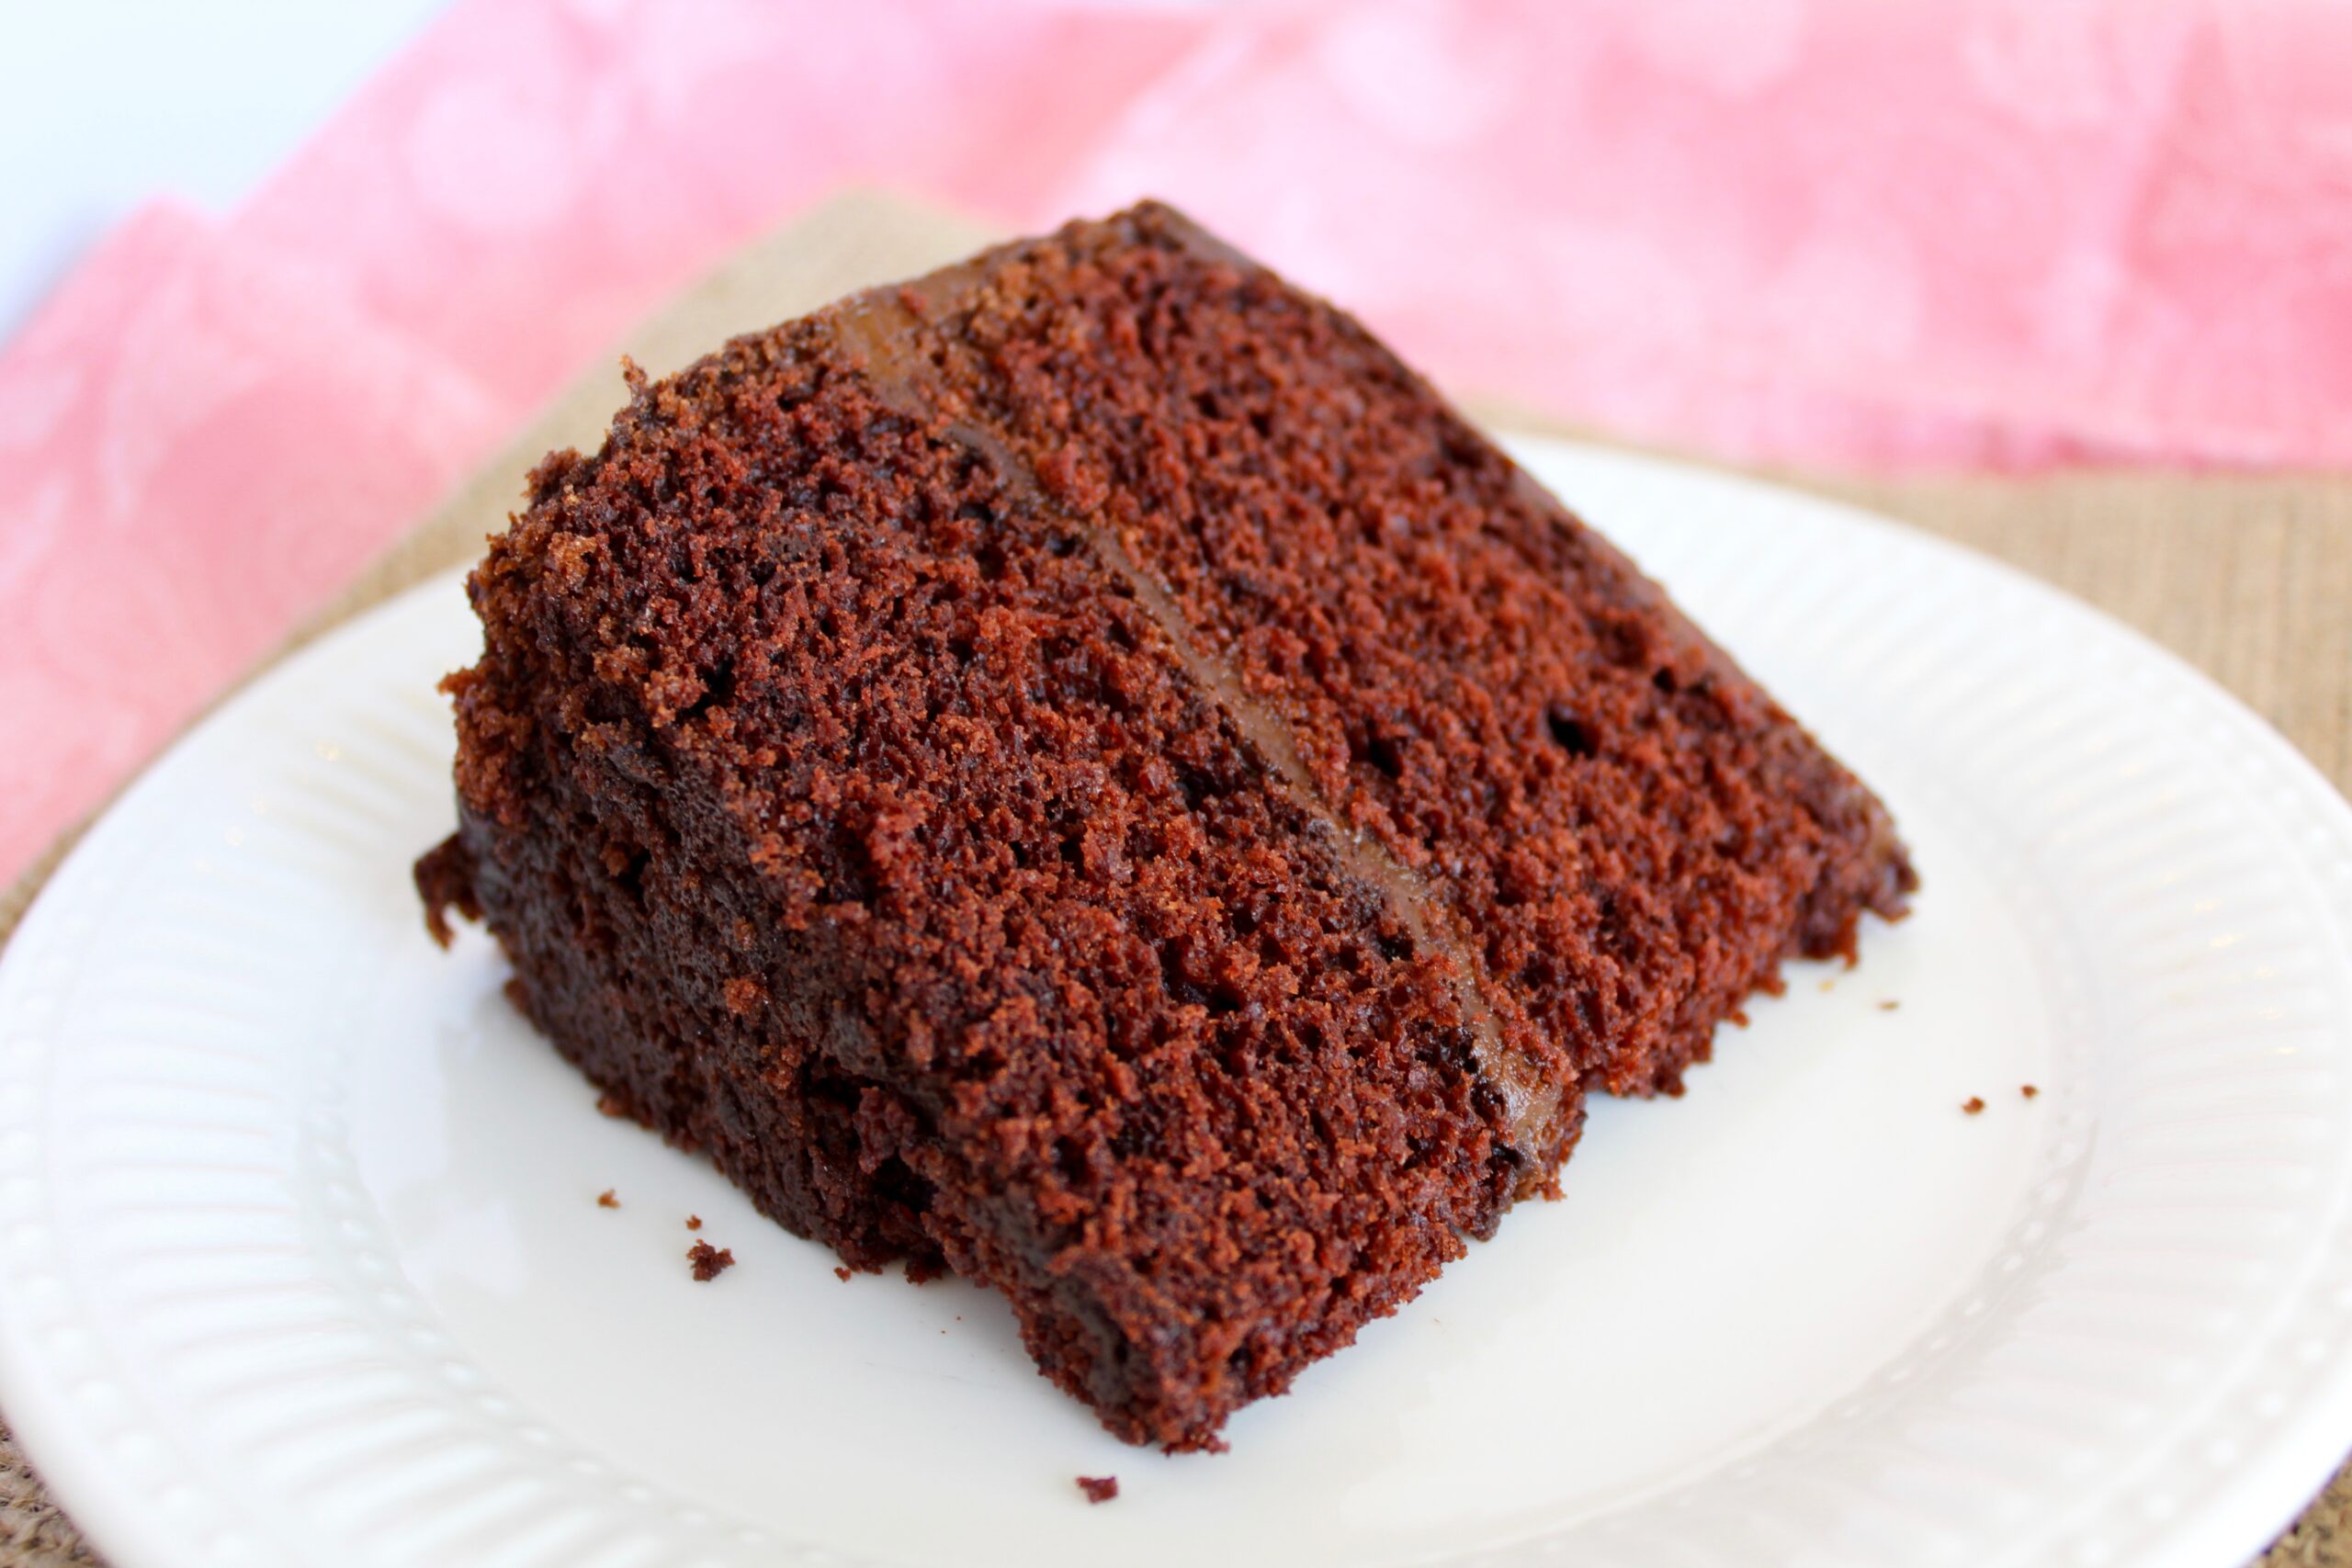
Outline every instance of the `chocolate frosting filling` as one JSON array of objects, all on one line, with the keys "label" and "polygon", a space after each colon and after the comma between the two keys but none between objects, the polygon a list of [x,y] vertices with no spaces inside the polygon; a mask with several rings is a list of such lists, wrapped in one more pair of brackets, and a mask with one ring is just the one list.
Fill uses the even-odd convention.
[{"label": "chocolate frosting filling", "polygon": [[[1168,587],[1145,567],[1127,540],[1098,516],[1075,511],[1051,494],[1009,440],[950,383],[918,344],[922,334],[942,333],[986,276],[986,256],[911,283],[853,297],[822,313],[842,348],[863,366],[870,388],[882,403],[988,462],[1015,502],[1071,525],[1169,640],[1185,674],[1228,715],[1261,764],[1293,794],[1325,833],[1329,847],[1346,872],[1378,892],[1415,944],[1444,961],[1470,1037],[1474,1066],[1481,1081],[1500,1098],[1519,1174],[1514,1197],[1542,1188],[1565,1141],[1563,1085],[1529,1053],[1512,1045],[1488,991],[1484,964],[1448,906],[1383,845],[1344,824],[1315,783],[1291,727],[1247,692],[1237,671],[1205,649]],[[1209,241],[1217,260],[1233,254]]]}]

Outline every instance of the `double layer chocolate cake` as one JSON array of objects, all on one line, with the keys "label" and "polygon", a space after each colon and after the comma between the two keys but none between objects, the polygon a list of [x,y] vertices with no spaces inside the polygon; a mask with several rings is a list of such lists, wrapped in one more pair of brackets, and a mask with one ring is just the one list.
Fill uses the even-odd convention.
[{"label": "double layer chocolate cake", "polygon": [[771,1216],[860,1269],[950,1269],[1006,1294],[1039,1367],[1130,1441],[1213,1448],[1221,1422],[1408,1298],[1519,1198],[1553,1190],[1590,1092],[1671,1092],[1723,1021],[1793,955],[1852,955],[1860,914],[1899,915],[1913,873],[1880,803],[1600,537],[1564,510],[1350,317],[1251,263],[1165,207],[1146,204],[737,340],[669,380],[632,384],[601,451],[551,455],[469,585],[487,648],[447,683],[458,705],[459,829],[417,868],[435,932],[450,908],[484,919],[512,961],[519,1005],[619,1108],[715,1160]]}]

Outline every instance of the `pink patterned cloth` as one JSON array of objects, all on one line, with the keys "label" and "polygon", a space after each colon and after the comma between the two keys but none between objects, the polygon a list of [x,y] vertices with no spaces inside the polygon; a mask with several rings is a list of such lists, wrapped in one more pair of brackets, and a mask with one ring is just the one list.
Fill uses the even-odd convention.
[{"label": "pink patterned cloth", "polygon": [[1622,434],[1738,459],[1852,467],[2037,465],[2087,459],[2298,466],[2352,462],[2352,10],[2323,1],[2000,0],[1893,7],[1865,0],[1320,0],[1169,9],[1047,0],[981,7],[942,0],[464,0],[227,220],[158,207],[109,238],[0,355],[0,877],[92,804],[628,324],[736,245],[841,184],[880,181],[1029,227],[1159,193],[1363,315],[1443,380]]}]

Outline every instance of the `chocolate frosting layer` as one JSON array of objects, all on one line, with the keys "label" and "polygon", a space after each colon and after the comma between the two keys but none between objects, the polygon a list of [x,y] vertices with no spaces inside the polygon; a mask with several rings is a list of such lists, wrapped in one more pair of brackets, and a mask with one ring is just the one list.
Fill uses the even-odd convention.
[{"label": "chocolate frosting layer", "polygon": [[[909,284],[887,287],[851,298],[821,313],[844,352],[860,364],[878,400],[990,464],[1006,493],[1038,514],[1056,517],[1072,527],[1168,638],[1186,675],[1225,712],[1268,773],[1288,789],[1318,826],[1343,868],[1379,894],[1415,944],[1440,956],[1448,971],[1467,1026],[1476,1070],[1502,1103],[1510,1149],[1521,1168],[1516,1195],[1524,1197],[1550,1181],[1553,1163],[1574,1130],[1566,1124],[1567,1089],[1529,1049],[1513,1042],[1501,1014],[1519,1010],[1505,998],[1498,1009],[1490,976],[1448,907],[1383,845],[1346,824],[1316,784],[1293,730],[1279,716],[1247,693],[1237,671],[1208,651],[1166,585],[1144,567],[1129,542],[1099,516],[1057,499],[1004,434],[949,380],[921,347],[927,336],[946,332],[988,276],[987,255]],[[1234,254],[1203,234],[1206,253],[1225,260]]]}]

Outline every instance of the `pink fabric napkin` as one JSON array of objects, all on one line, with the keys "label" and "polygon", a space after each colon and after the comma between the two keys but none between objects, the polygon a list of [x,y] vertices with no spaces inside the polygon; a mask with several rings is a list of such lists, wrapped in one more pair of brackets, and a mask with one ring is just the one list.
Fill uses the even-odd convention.
[{"label": "pink fabric napkin", "polygon": [[2312,466],[2352,461],[2352,11],[2317,0],[2161,5],[2141,0],[1973,0],[1936,7],[1859,0],[1327,0],[1169,9],[1048,0],[986,7],[913,0],[464,0],[239,211],[220,221],[158,207],[107,240],[0,355],[0,711],[16,743],[0,754],[0,876],[11,874],[633,321],[740,243],[842,183],[881,180],[1030,228],[1158,193],[1363,314],[1443,381],[1633,436],[1733,457],[1818,465],[2025,467],[2085,458]]}]

